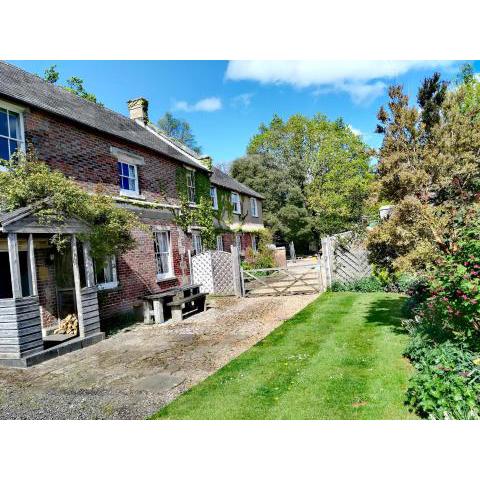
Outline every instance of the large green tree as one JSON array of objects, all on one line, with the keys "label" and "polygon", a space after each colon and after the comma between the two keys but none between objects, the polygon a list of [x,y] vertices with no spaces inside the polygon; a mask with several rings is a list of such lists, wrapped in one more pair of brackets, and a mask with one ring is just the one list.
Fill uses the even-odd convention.
[{"label": "large green tree", "polygon": [[378,115],[379,121],[378,131],[385,134],[379,157],[377,188],[379,202],[394,204],[393,212],[388,220],[381,222],[369,234],[368,245],[373,263],[390,271],[422,271],[437,257],[455,249],[458,223],[468,209],[478,202],[480,185],[480,84],[469,68],[465,68],[458,84],[448,92],[438,74],[424,81],[419,90],[417,101],[420,107],[411,104],[400,86],[390,87],[388,109],[381,108]]},{"label": "large green tree", "polygon": [[164,132],[168,136],[179,141],[191,149],[198,153],[201,153],[201,148],[197,143],[196,139],[192,131],[190,124],[185,120],[179,119],[173,116],[170,112],[166,112],[163,117],[158,120],[157,124],[158,128]]},{"label": "large green tree", "polygon": [[265,196],[264,211],[265,222],[273,231],[277,241],[293,241],[301,248],[306,249],[310,241],[318,241],[321,235],[338,233],[350,229],[362,219],[364,200],[367,195],[371,176],[369,164],[371,151],[342,120],[330,121],[320,113],[311,118],[297,114],[285,121],[275,115],[268,125],[261,124],[258,132],[251,140],[247,149],[247,155],[234,161],[231,167],[231,175]]}]

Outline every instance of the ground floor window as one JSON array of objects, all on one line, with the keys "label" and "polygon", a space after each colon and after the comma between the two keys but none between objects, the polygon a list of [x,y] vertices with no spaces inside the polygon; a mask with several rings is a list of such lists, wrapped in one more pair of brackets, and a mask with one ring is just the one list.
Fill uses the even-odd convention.
[{"label": "ground floor window", "polygon": [[167,277],[172,276],[171,252],[170,243],[170,233],[167,231],[156,232],[155,241],[155,251],[157,270],[157,278],[162,279]]},{"label": "ground floor window", "polygon": [[202,253],[202,242],[201,237],[199,233],[192,233],[192,242],[193,254],[196,255]]},{"label": "ground floor window", "polygon": [[96,286],[101,290],[104,289],[116,288],[118,285],[117,273],[116,262],[116,257],[112,255],[101,265],[94,265]]},{"label": "ground floor window", "polygon": [[219,251],[223,251],[224,249],[223,241],[223,237],[222,235],[218,235],[216,239],[217,249]]},{"label": "ground floor window", "polygon": [[236,234],[235,237],[235,244],[239,251],[241,251],[242,247],[242,235],[240,234]]}]

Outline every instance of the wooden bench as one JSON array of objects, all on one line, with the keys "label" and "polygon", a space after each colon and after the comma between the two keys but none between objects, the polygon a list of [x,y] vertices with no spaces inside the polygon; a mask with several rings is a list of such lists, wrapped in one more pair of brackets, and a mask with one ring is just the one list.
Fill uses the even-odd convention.
[{"label": "wooden bench", "polygon": [[142,298],[143,302],[144,324],[163,323],[165,320],[164,309],[164,305],[173,300],[177,300],[186,296],[184,295],[190,296],[198,293],[201,286],[200,284],[193,284],[180,287],[174,287],[158,293],[145,296]]},{"label": "wooden bench", "polygon": [[167,303],[167,306],[171,308],[172,314],[172,320],[182,320],[185,307],[188,304],[192,304],[196,310],[200,312],[205,310],[207,293],[198,293],[185,297],[176,299],[171,302]]}]

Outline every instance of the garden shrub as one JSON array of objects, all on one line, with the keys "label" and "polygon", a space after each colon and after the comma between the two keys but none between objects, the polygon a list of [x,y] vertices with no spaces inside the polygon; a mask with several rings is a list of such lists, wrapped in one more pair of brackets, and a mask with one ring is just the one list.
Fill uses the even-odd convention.
[{"label": "garden shrub", "polygon": [[333,282],[328,290],[334,292],[344,292],[346,291],[367,293],[370,292],[379,292],[384,291],[384,287],[382,283],[378,278],[374,276],[369,277],[360,279],[348,282]]},{"label": "garden shrub", "polygon": [[415,335],[405,353],[417,369],[417,373],[410,379],[406,403],[422,417],[436,419],[469,419],[480,418],[480,359],[478,355],[462,346],[449,341],[436,345],[428,337]]}]

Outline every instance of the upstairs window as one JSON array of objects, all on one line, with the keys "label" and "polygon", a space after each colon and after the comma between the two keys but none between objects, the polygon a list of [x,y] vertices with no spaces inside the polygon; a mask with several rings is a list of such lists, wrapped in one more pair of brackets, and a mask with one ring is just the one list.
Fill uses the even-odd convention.
[{"label": "upstairs window", "polygon": [[252,217],[258,217],[258,209],[257,202],[256,198],[251,197],[253,198],[250,199],[251,205],[251,213]]},{"label": "upstairs window", "polygon": [[162,231],[156,232],[155,239],[155,253],[157,269],[157,279],[163,279],[169,277],[173,275],[172,269],[171,258],[170,239],[170,235],[168,231]]},{"label": "upstairs window", "polygon": [[238,193],[234,192],[232,192],[231,195],[231,203],[233,207],[233,213],[237,214],[241,214],[241,208],[240,197]]},{"label": "upstairs window", "polygon": [[17,150],[24,151],[25,149],[24,144],[25,146],[23,123],[23,117],[21,112],[15,111],[5,108],[0,107],[0,158],[4,160],[10,160],[10,158]]},{"label": "upstairs window", "polygon": [[118,161],[118,166],[119,177],[120,187],[120,193],[124,195],[131,196],[139,196],[138,174],[137,165],[127,163]]},{"label": "upstairs window", "polygon": [[196,202],[195,183],[195,172],[192,170],[187,170],[186,174],[187,186],[187,197],[189,202],[193,204],[197,203]]},{"label": "upstairs window", "polygon": [[211,186],[210,191],[210,197],[211,195],[213,209],[218,210],[218,204],[217,189],[215,186]]}]

